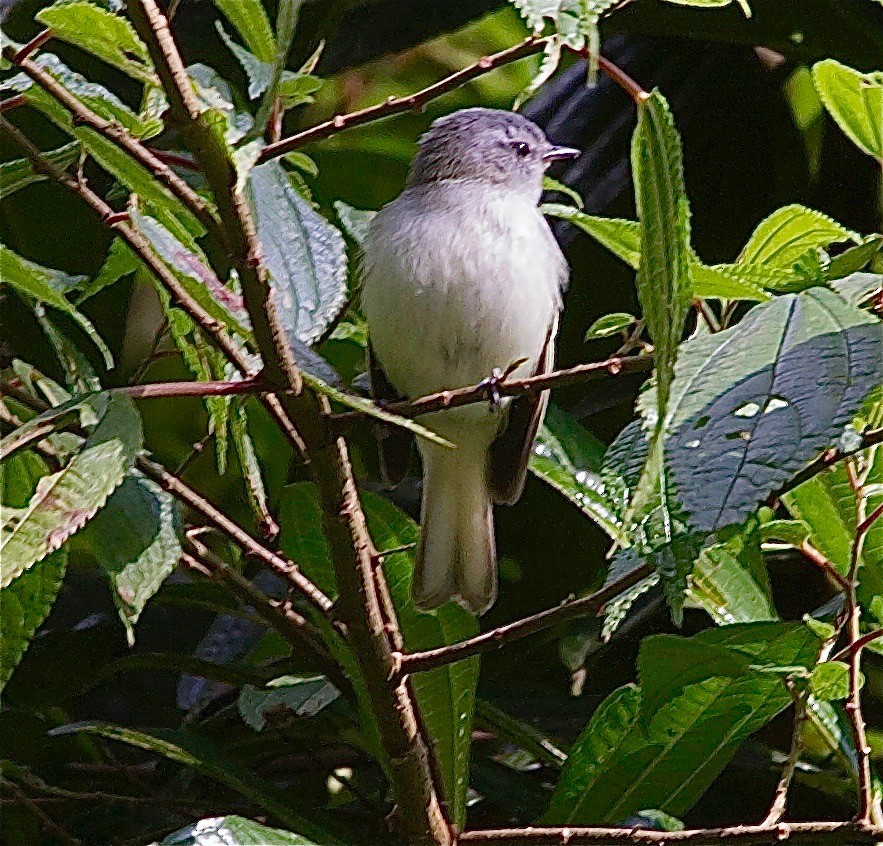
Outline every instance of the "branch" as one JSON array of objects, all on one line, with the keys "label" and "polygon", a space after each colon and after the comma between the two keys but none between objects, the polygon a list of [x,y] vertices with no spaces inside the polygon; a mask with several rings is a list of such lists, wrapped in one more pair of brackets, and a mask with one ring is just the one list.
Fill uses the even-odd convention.
[{"label": "branch", "polygon": [[[635,356],[615,357],[599,362],[586,363],[545,374],[519,379],[506,379],[494,385],[495,392],[502,397],[509,397],[537,394],[550,389],[579,384],[605,377],[642,372],[652,369],[653,355],[641,354]],[[429,413],[488,400],[488,387],[484,382],[476,385],[444,391],[422,397],[415,400],[384,404],[382,410],[409,418]],[[344,427],[363,416],[360,411],[349,411],[330,415],[336,427]]]},{"label": "branch", "polygon": [[577,826],[564,828],[540,827],[468,831],[460,835],[457,844],[499,844],[503,846],[584,846],[613,846],[624,843],[632,845],[694,843],[703,845],[719,842],[733,842],[749,846],[787,841],[802,844],[837,844],[874,843],[883,836],[883,828],[872,827],[853,822],[793,822],[774,825],[741,825],[727,828],[662,831],[632,828],[581,827]]},{"label": "branch", "polygon": [[8,44],[3,47],[2,55],[68,110],[72,114],[75,125],[86,125],[113,143],[143,166],[192,212],[223,245],[223,233],[217,216],[197,193],[165,163],[118,123],[107,120],[92,111],[42,67],[27,57],[24,49],[16,53],[12,46]]},{"label": "branch", "polygon": [[381,119],[403,111],[419,110],[432,100],[459,87],[472,80],[496,68],[539,52],[543,49],[548,39],[529,37],[519,44],[494,54],[483,57],[474,63],[413,94],[401,97],[390,97],[381,103],[347,114],[339,114],[324,122],[284,139],[266,146],[258,157],[258,164],[280,156],[299,148],[312,141],[328,138],[340,131]]},{"label": "branch", "polygon": [[499,648],[506,644],[531,635],[555,625],[597,612],[610,600],[648,576],[653,572],[649,565],[642,565],[616,581],[585,597],[566,601],[558,606],[483,633],[470,639],[446,646],[420,652],[398,655],[401,674],[425,671]]},{"label": "branch", "polygon": [[322,508],[325,533],[335,570],[340,594],[338,610],[366,686],[371,707],[376,717],[397,807],[397,821],[400,832],[414,842],[430,842],[444,846],[451,842],[451,831],[442,808],[441,791],[434,778],[429,744],[422,734],[408,682],[391,683],[395,668],[390,641],[395,639],[397,624],[394,619],[383,625],[376,580],[373,564],[373,548],[361,508],[345,442],[329,432],[324,417],[331,410],[326,398],[309,392],[301,393],[302,382],[296,360],[286,338],[261,255],[261,247],[247,200],[237,188],[237,175],[225,142],[216,134],[206,115],[201,115],[186,69],[170,32],[167,21],[154,0],[138,0],[129,5],[129,13],[150,54],[180,128],[213,193],[230,246],[231,258],[238,273],[257,344],[264,362],[265,377],[274,390],[285,391],[278,399],[303,440]]},{"label": "branch", "polygon": [[268,390],[259,375],[254,377],[237,381],[191,381],[148,383],[110,389],[111,393],[122,394],[134,399],[200,397],[219,396],[226,396],[258,393]]}]

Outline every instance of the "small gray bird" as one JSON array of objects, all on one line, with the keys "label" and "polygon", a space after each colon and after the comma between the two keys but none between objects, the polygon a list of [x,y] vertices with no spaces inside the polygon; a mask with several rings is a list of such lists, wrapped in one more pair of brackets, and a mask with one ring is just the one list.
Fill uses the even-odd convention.
[{"label": "small gray bird", "polygon": [[[568,275],[567,264],[538,206],[544,172],[552,161],[579,156],[579,151],[552,145],[538,126],[516,113],[472,107],[436,120],[422,138],[404,191],[372,219],[366,241],[361,301],[370,329],[369,365],[374,396],[383,399],[410,398],[478,383],[497,372],[520,377],[552,370],[559,311]],[[421,423],[457,445],[455,451],[421,440],[419,446],[424,468],[422,530],[413,585],[414,602],[427,610],[453,598],[480,615],[496,600],[497,582],[492,502],[515,503],[523,490],[532,443],[541,424],[547,400],[545,395],[492,404],[480,403],[422,416]],[[401,480],[408,464],[409,440],[395,429],[381,443],[385,471],[392,484]]]}]

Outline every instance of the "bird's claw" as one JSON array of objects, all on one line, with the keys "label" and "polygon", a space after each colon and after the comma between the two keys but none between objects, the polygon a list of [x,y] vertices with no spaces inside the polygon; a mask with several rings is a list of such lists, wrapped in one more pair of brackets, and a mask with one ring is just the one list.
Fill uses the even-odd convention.
[{"label": "bird's claw", "polygon": [[504,381],[505,377],[504,373],[498,368],[494,368],[490,376],[486,378],[479,383],[479,387],[485,391],[491,411],[499,407],[501,402],[500,385]]}]

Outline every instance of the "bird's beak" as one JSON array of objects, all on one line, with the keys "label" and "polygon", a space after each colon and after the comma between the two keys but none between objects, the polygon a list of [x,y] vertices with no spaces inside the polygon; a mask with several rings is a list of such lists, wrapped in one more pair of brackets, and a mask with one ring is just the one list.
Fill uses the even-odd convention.
[{"label": "bird's beak", "polygon": [[550,163],[561,160],[572,159],[579,157],[582,153],[578,149],[560,146],[554,146],[543,154],[542,158],[545,163]]}]

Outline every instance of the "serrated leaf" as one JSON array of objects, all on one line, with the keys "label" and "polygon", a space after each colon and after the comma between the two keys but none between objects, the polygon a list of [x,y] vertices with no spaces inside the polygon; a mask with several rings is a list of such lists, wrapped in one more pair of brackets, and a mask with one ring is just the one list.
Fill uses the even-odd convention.
[{"label": "serrated leaf", "polygon": [[762,264],[775,267],[789,268],[809,250],[826,247],[835,242],[851,240],[857,243],[861,240],[860,236],[820,212],[795,204],[778,209],[758,224],[741,252],[738,260],[739,264]]},{"label": "serrated leaf", "polygon": [[665,0],[667,2],[678,5],[702,8],[720,8],[728,6],[735,1],[742,11],[746,18],[750,18],[753,14],[747,0]]},{"label": "serrated leaf", "polygon": [[692,297],[690,278],[690,213],[684,183],[680,140],[668,104],[657,90],[639,103],[638,125],[633,136],[631,157],[640,230],[641,256],[636,281],[643,316],[655,348],[656,397],[659,420],[664,418],[679,344]]},{"label": "serrated leaf", "polygon": [[63,292],[79,285],[84,277],[72,277],[61,271],[44,267],[20,257],[4,246],[0,245],[0,280],[28,298],[63,312],[76,322],[90,338],[103,355],[105,366],[109,369],[113,367],[113,356],[91,321],[68,301]]},{"label": "serrated leaf", "polygon": [[586,214],[571,206],[558,204],[547,203],[540,206],[543,214],[567,221],[590,235],[634,269],[639,268],[641,256],[641,238],[639,222],[631,220],[603,217]]},{"label": "serrated leaf", "polygon": [[64,0],[37,12],[36,19],[52,30],[53,37],[75,45],[142,82],[158,86],[159,80],[154,71],[147,49],[128,20],[93,3],[82,0]]},{"label": "serrated leaf", "polygon": [[276,49],[276,40],[268,17],[261,0],[214,0],[216,6],[224,14],[240,35],[251,53],[259,60],[269,64],[274,60]]},{"label": "serrated leaf", "polygon": [[865,74],[832,59],[827,59],[815,64],[812,69],[813,80],[822,102],[843,132],[861,149],[879,160],[883,160],[883,76],[880,72]]},{"label": "serrated leaf", "polygon": [[248,89],[248,97],[253,100],[258,98],[268,87],[272,80],[272,66],[268,61],[263,61],[253,54],[236,43],[229,35],[220,22],[216,21],[215,26],[221,38],[237,59],[248,77],[249,84]]},{"label": "serrated leaf", "polygon": [[779,677],[750,671],[749,665],[764,663],[812,666],[820,640],[806,626],[788,623],[757,623],[719,627],[687,639],[667,635],[645,638],[639,659],[641,687],[630,685],[615,691],[597,710],[571,752],[543,822],[550,825],[617,824],[649,805],[679,817],[692,807],[746,739],[792,702]]},{"label": "serrated leaf", "polygon": [[299,717],[313,716],[336,699],[341,693],[323,676],[284,676],[274,679],[262,688],[257,688],[253,685],[244,685],[237,700],[237,708],[244,721],[255,731],[260,731],[266,726],[268,713],[283,714]]},{"label": "serrated leaf", "polygon": [[101,390],[100,382],[86,359],[74,343],[62,332],[55,325],[46,313],[42,305],[35,306],[35,313],[42,329],[54,351],[59,364],[64,372],[66,385],[73,393],[82,395]]},{"label": "serrated leaf", "polygon": [[792,275],[797,276],[787,271],[769,269],[752,265],[722,264],[708,266],[694,260],[690,267],[690,273],[693,293],[696,297],[721,299],[759,301],[767,300],[771,296],[763,289],[768,288],[780,289]]},{"label": "serrated leaf", "polygon": [[759,531],[761,540],[765,542],[774,541],[780,541],[798,547],[809,537],[810,531],[809,526],[801,520],[794,520],[780,519],[770,521],[761,525]]},{"label": "serrated leaf", "polygon": [[317,842],[295,833],[267,827],[240,816],[230,815],[222,817],[207,818],[181,829],[162,840],[157,846],[222,846],[286,846],[317,846]]},{"label": "serrated leaf", "polygon": [[303,831],[306,835],[331,846],[342,846],[338,840],[330,835],[313,822],[297,814],[292,808],[290,799],[271,783],[257,776],[252,769],[247,768],[231,758],[211,741],[193,731],[176,731],[165,729],[142,731],[104,722],[76,722],[50,730],[49,735],[55,737],[84,733],[93,734],[162,755],[170,760],[195,769],[222,783],[265,809],[287,826]]},{"label": "serrated leaf", "polygon": [[848,248],[838,255],[831,257],[825,273],[827,281],[838,280],[866,267],[883,246],[883,236],[877,235],[869,235],[864,238],[860,244]]},{"label": "serrated leaf", "polygon": [[[45,175],[34,171],[32,162],[28,159],[17,159],[0,163],[0,196],[7,197],[13,193],[32,184],[47,179]],[[66,170],[78,159],[80,148],[79,142],[72,142],[54,150],[42,152],[43,157],[51,163],[62,170]]]},{"label": "serrated leaf", "polygon": [[744,520],[758,504],[834,442],[872,388],[879,384],[880,362],[883,358],[883,333],[878,320],[848,305],[831,290],[816,288],[797,295],[784,295],[753,308],[737,326],[716,334],[694,337],[682,345],[670,406],[664,425],[665,460],[680,504],[689,523],[698,531],[712,531]]},{"label": "serrated leaf", "polygon": [[252,169],[248,177],[247,191],[254,213],[265,264],[272,278],[271,288],[287,334],[309,345],[316,341],[346,300],[346,255],[344,241],[339,232],[310,206],[291,185],[281,165],[273,161]]},{"label": "serrated leaf", "polygon": [[550,406],[530,459],[530,469],[534,474],[564,495],[603,529],[610,537],[623,543],[627,541],[620,518],[607,496],[604,484],[599,474],[604,448],[601,442],[569,415],[556,407]]},{"label": "serrated leaf", "polygon": [[[468,782],[470,739],[478,671],[478,658],[469,659],[413,676],[411,681],[425,727],[435,743],[446,798],[450,805],[453,822],[463,825]],[[384,570],[407,650],[419,650],[459,641],[478,633],[476,618],[452,601],[430,613],[418,611],[410,597],[414,564],[414,551],[409,549],[384,558]],[[306,574],[330,596],[336,593],[333,569],[322,530],[321,517],[314,486],[302,483],[289,487],[283,496],[280,512],[281,544],[286,553],[299,563]],[[372,539],[379,550],[394,549],[410,544],[416,545],[419,527],[393,504],[375,495],[363,492],[363,505]],[[356,660],[351,654],[342,662],[348,674],[358,673]],[[362,699],[360,708],[367,727],[375,720]],[[356,674],[354,680],[357,692],[365,685]]]},{"label": "serrated leaf", "polygon": [[[46,558],[37,566],[21,574],[0,592],[0,692],[23,656],[33,636],[50,611],[62,582],[66,570],[67,552],[60,549]],[[25,509],[39,480],[46,474],[48,469],[42,460],[32,452],[18,454],[0,466],[0,496],[4,509]]]},{"label": "serrated leaf", "polygon": [[[850,695],[849,665],[841,661],[827,661],[816,666],[811,673],[809,680],[809,690],[814,697],[821,701],[828,701],[845,699]],[[864,685],[864,676],[860,673],[860,684]]]},{"label": "serrated leaf", "polygon": [[133,646],[135,639],[134,628],[146,604],[176,567],[181,554],[180,535],[182,528],[178,504],[173,497],[150,480],[133,471],[111,495],[103,508],[77,538],[77,546],[90,552],[109,580],[113,599],[125,628],[129,646]]},{"label": "serrated leaf", "polygon": [[[159,117],[148,114],[142,115],[136,114],[108,89],[101,85],[87,80],[83,76],[69,68],[54,54],[42,53],[32,60],[48,72],[89,109],[105,119],[118,122],[136,137],[144,139],[155,135],[162,131],[163,125]],[[0,83],[0,88],[13,90],[23,94],[28,104],[41,111],[59,126],[75,134],[76,125],[67,109],[28,77],[22,73]],[[84,132],[86,128],[78,128]]]},{"label": "serrated leaf", "polygon": [[358,247],[363,248],[368,234],[368,226],[377,212],[370,210],[357,209],[339,200],[334,202],[334,209],[345,233],[349,236]]},{"label": "serrated leaf", "polygon": [[33,496],[25,508],[14,510],[5,515],[2,530],[0,573],[0,587],[4,587],[21,574],[63,545],[67,539],[80,530],[105,503],[110,494],[122,483],[142,445],[141,418],[131,401],[121,396],[109,397],[100,394],[95,400],[96,408],[100,408],[100,420],[77,454],[58,472],[41,479]]}]

